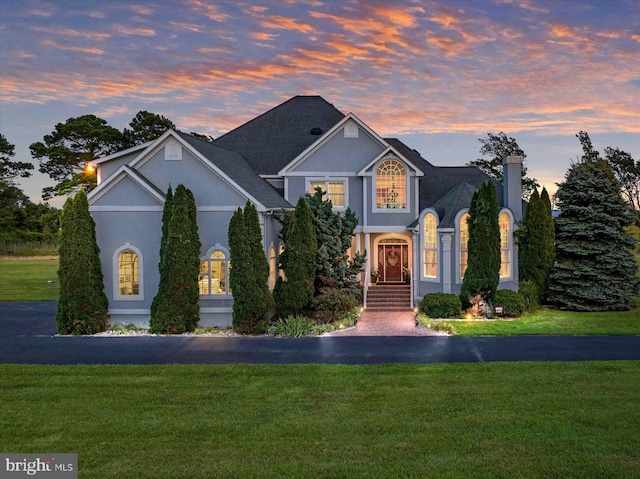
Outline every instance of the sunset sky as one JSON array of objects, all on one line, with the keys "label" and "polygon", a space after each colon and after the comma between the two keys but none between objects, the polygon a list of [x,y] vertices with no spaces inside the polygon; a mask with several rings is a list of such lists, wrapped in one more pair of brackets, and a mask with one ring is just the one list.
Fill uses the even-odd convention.
[{"label": "sunset sky", "polygon": [[[589,132],[596,148],[620,147],[640,159],[640,0],[582,0],[382,1],[360,0],[256,1],[174,0],[138,1],[0,0],[0,131],[16,148],[16,160],[30,161],[29,145],[54,130],[55,124],[85,114],[95,114],[122,130],[140,109],[168,116],[180,129],[218,136],[295,95],[319,94],[344,113],[353,112],[377,133],[401,139],[435,165],[462,165],[479,156],[479,138],[489,132],[513,135],[527,154],[528,171],[552,192],[581,149],[575,134],[582,129]],[[49,178],[38,173],[20,184],[33,201],[39,201],[42,187],[53,184]],[[60,207],[60,199],[49,203]]]}]

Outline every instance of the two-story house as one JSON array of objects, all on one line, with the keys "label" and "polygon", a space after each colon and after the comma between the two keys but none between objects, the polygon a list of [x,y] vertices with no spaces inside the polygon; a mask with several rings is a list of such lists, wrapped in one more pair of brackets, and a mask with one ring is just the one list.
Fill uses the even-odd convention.
[{"label": "two-story house", "polygon": [[[273,288],[278,274],[277,260],[284,247],[278,236],[279,226],[276,217],[294,206],[301,195],[312,192],[319,186],[327,192],[336,212],[352,208],[360,218],[350,253],[367,252],[366,272],[361,275],[366,294],[374,269],[382,282],[403,282],[403,271],[410,274],[411,303],[430,292],[459,293],[467,261],[467,212],[473,192],[489,177],[475,167],[436,167],[414,150],[395,138],[382,138],[352,113],[345,115],[319,96],[296,96],[211,142],[177,131],[169,130],[158,139],[97,160],[98,187],[89,194],[90,210],[94,219],[112,322],[148,324],[150,304],[157,290],[162,208],[167,187],[185,184],[195,195],[202,248],[200,281],[201,325],[231,325],[232,296],[228,282],[230,263],[227,234],[229,220],[236,209],[251,200],[259,212],[266,255],[270,265],[269,287]],[[510,157],[505,163],[505,185],[495,184],[501,209],[499,219],[502,244],[501,289],[517,289],[517,250],[512,233],[522,214],[520,158]]]}]

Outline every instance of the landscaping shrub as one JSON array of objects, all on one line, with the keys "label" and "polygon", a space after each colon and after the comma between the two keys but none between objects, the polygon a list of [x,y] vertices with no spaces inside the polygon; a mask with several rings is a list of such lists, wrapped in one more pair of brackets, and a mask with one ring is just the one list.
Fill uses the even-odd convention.
[{"label": "landscaping shrub", "polygon": [[314,306],[319,314],[318,321],[324,323],[333,322],[344,314],[353,310],[357,307],[358,301],[350,291],[340,289],[324,288],[319,296],[314,299]]},{"label": "landscaping shrub", "polygon": [[540,305],[538,300],[539,296],[539,291],[537,285],[532,281],[528,280],[520,281],[519,286],[518,292],[522,295],[525,305],[525,312],[534,312],[540,309]]},{"label": "landscaping shrub", "polygon": [[429,318],[459,318],[462,313],[462,307],[460,299],[457,295],[444,293],[432,293],[425,295],[420,304],[420,310],[424,312]]},{"label": "landscaping shrub", "polygon": [[509,290],[498,290],[496,293],[494,303],[493,302],[494,307],[503,307],[502,312],[498,314],[503,317],[520,317],[525,311],[526,307],[524,298],[520,293]]},{"label": "landscaping shrub", "polygon": [[292,337],[296,338],[310,334],[313,330],[314,325],[307,317],[299,315],[290,315],[289,317],[278,319],[270,331],[275,335]]}]

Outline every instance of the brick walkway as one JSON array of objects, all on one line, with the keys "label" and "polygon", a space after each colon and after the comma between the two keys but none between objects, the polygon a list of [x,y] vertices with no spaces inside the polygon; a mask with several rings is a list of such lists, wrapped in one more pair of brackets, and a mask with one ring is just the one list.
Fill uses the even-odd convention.
[{"label": "brick walkway", "polygon": [[412,312],[370,312],[364,311],[355,327],[331,333],[324,335],[333,337],[340,336],[434,336],[443,335],[443,333],[428,329],[416,327],[415,320],[415,314]]}]

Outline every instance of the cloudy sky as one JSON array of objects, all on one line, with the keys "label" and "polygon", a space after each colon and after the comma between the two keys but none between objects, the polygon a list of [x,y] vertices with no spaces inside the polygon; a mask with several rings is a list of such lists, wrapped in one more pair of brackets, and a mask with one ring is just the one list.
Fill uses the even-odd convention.
[{"label": "cloudy sky", "polygon": [[[0,131],[16,148],[16,159],[30,161],[29,145],[53,131],[56,123],[85,114],[95,114],[122,130],[140,109],[168,116],[180,129],[218,136],[298,93],[321,95],[344,113],[352,112],[381,135],[398,137],[436,165],[462,165],[479,156],[479,137],[502,131],[515,138],[526,153],[530,174],[551,190],[582,151],[575,135],[580,129],[589,132],[596,148],[619,147],[640,158],[640,0],[443,0],[439,1],[385,0],[231,0],[81,1],[1,0],[0,5]],[[21,184],[34,201],[39,201],[41,188],[53,182],[38,173]]]}]

